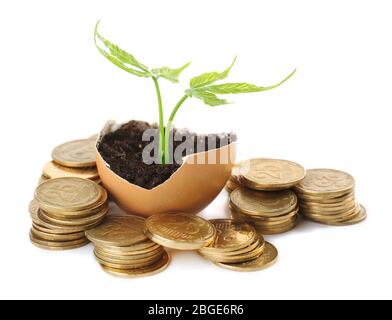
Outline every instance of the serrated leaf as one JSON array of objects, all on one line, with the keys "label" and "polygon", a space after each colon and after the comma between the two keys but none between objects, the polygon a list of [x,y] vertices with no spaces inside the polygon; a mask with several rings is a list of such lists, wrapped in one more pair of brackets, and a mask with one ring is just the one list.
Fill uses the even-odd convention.
[{"label": "serrated leaf", "polygon": [[203,88],[203,90],[216,94],[233,94],[246,93],[259,92],[273,89],[279,86],[285,82],[292,77],[292,75],[296,72],[296,68],[293,72],[284,79],[278,83],[274,85],[265,87],[258,86],[253,84],[243,83],[230,83],[215,85],[213,85]]},{"label": "serrated leaf", "polygon": [[167,67],[157,68],[152,70],[153,74],[157,77],[161,77],[166,79],[174,83],[178,83],[180,74],[192,63],[188,62],[181,67],[176,69],[174,69]]},{"label": "serrated leaf", "polygon": [[215,106],[228,104],[229,103],[227,100],[218,98],[215,94],[209,92],[203,91],[193,90],[195,91],[192,91],[191,96],[202,100],[204,103],[210,106]]},{"label": "serrated leaf", "polygon": [[[151,76],[151,72],[148,69],[148,67],[138,61],[134,56],[118,47],[117,45],[113,44],[99,33],[98,30],[99,21],[98,21],[95,28],[94,40],[97,48],[101,54],[114,64],[120,68],[132,74],[142,77],[147,77]],[[98,45],[97,38],[103,44],[107,51],[102,48]],[[136,67],[138,69],[131,68],[130,66]]]},{"label": "serrated leaf", "polygon": [[237,57],[235,57],[231,65],[221,73],[217,72],[213,72],[205,73],[196,77],[195,77],[190,80],[190,87],[191,89],[195,89],[210,85],[211,84],[219,80],[222,80],[226,78],[234,64],[235,64]]}]

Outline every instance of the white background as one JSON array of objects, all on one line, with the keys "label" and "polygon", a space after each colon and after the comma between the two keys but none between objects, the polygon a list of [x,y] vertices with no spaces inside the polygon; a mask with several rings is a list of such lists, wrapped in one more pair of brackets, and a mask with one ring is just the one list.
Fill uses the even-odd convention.
[{"label": "white background", "polygon": [[[391,96],[392,50],[390,34],[392,26],[390,1],[259,1],[169,1],[73,1],[14,0],[0,2],[0,87],[1,141],[0,298],[205,298],[209,299],[320,298],[392,298],[391,211]],[[356,177],[358,198],[368,209],[369,219],[363,224],[345,228],[326,227],[307,222],[289,234],[267,237],[280,251],[279,261],[273,268],[257,273],[237,273],[218,268],[193,253],[174,253],[172,263],[167,271],[153,277],[133,280],[118,279],[105,274],[94,260],[91,246],[74,251],[57,253],[38,250],[29,243],[28,234],[31,223],[27,209],[43,164],[50,160],[51,148],[65,141],[89,136],[97,132],[107,119],[143,119],[154,122],[157,118],[156,99],[152,81],[126,74],[100,56],[93,44],[93,27],[98,18],[102,20],[100,29],[103,35],[132,53],[148,66],[157,67],[165,65],[176,67],[189,60],[194,61],[177,86],[161,81],[166,115],[186,88],[189,78],[205,71],[223,70],[238,53],[238,62],[231,72],[230,81],[246,81],[262,85],[274,84],[297,66],[298,73],[284,86],[269,92],[230,97],[236,104],[210,108],[195,100],[187,101],[175,121],[177,126],[190,128],[200,132],[235,131],[239,137],[239,160],[254,156],[284,158],[299,162],[308,168],[327,167],[345,170]],[[223,193],[201,214],[205,217],[224,217],[227,194]]]}]

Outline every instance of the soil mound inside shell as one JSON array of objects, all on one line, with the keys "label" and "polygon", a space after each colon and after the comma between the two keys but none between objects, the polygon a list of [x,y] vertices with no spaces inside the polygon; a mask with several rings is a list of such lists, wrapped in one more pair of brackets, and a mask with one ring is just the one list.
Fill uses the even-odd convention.
[{"label": "soil mound inside shell", "polygon": [[[108,134],[103,137],[98,146],[98,150],[105,161],[109,164],[112,171],[131,183],[147,189],[151,189],[165,182],[181,165],[181,163],[165,164],[146,164],[143,160],[143,149],[152,142],[142,140],[143,134],[146,130],[151,129],[158,131],[157,125],[139,121],[131,121],[121,126],[118,130]],[[206,150],[210,150],[207,143],[212,139],[216,139],[216,146],[210,148],[213,149],[218,148],[236,141],[236,136],[230,133],[199,135],[186,129],[178,129],[174,128],[174,136],[178,134],[182,135],[182,141],[174,141],[173,150],[185,141],[190,141],[190,146],[181,154],[184,156],[197,152],[197,146],[200,142],[204,143]]]}]

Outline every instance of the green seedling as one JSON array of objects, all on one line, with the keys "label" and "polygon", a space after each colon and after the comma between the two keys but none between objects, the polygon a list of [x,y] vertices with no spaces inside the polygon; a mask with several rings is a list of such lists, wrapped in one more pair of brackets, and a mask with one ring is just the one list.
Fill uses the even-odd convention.
[{"label": "green seedling", "polygon": [[149,68],[138,60],[131,54],[125,51],[102,36],[98,31],[99,21],[98,21],[95,28],[94,38],[95,44],[100,53],[111,62],[118,67],[129,73],[139,77],[150,78],[153,80],[157,96],[159,119],[159,153],[158,158],[161,163],[165,164],[170,162],[170,153],[169,149],[170,133],[174,119],[179,109],[188,98],[196,98],[201,100],[207,105],[213,107],[230,103],[225,99],[220,98],[219,95],[258,92],[270,90],[279,86],[288,80],[296,71],[291,72],[288,76],[278,83],[270,86],[259,86],[243,82],[237,83],[226,83],[216,84],[216,82],[226,79],[236,61],[236,57],[229,67],[222,72],[207,72],[195,77],[190,80],[189,88],[185,90],[185,93],[174,107],[165,126],[162,99],[159,84],[159,79],[162,78],[174,83],[178,83],[180,74],[190,65],[190,61],[178,68],[160,67],[162,68]]}]

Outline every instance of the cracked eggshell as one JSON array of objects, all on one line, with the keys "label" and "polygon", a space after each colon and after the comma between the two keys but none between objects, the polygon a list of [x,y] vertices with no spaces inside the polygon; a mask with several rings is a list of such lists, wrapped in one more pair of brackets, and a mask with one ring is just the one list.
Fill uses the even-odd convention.
[{"label": "cracked eggshell", "polygon": [[[181,166],[168,180],[152,189],[146,189],[131,183],[130,183],[112,171],[109,166],[104,160],[96,147],[97,159],[97,166],[100,177],[104,186],[109,192],[116,203],[120,207],[127,213],[139,215],[147,217],[154,214],[170,212],[193,213],[195,214],[201,211],[211,203],[221,191],[224,187],[231,174],[231,170],[235,162],[236,152],[236,142],[233,142],[228,145],[212,150],[207,151],[186,156]],[[101,132],[97,142],[97,147],[103,136],[118,129],[121,125],[109,120]],[[212,163],[208,163],[208,159],[217,159]]]}]

